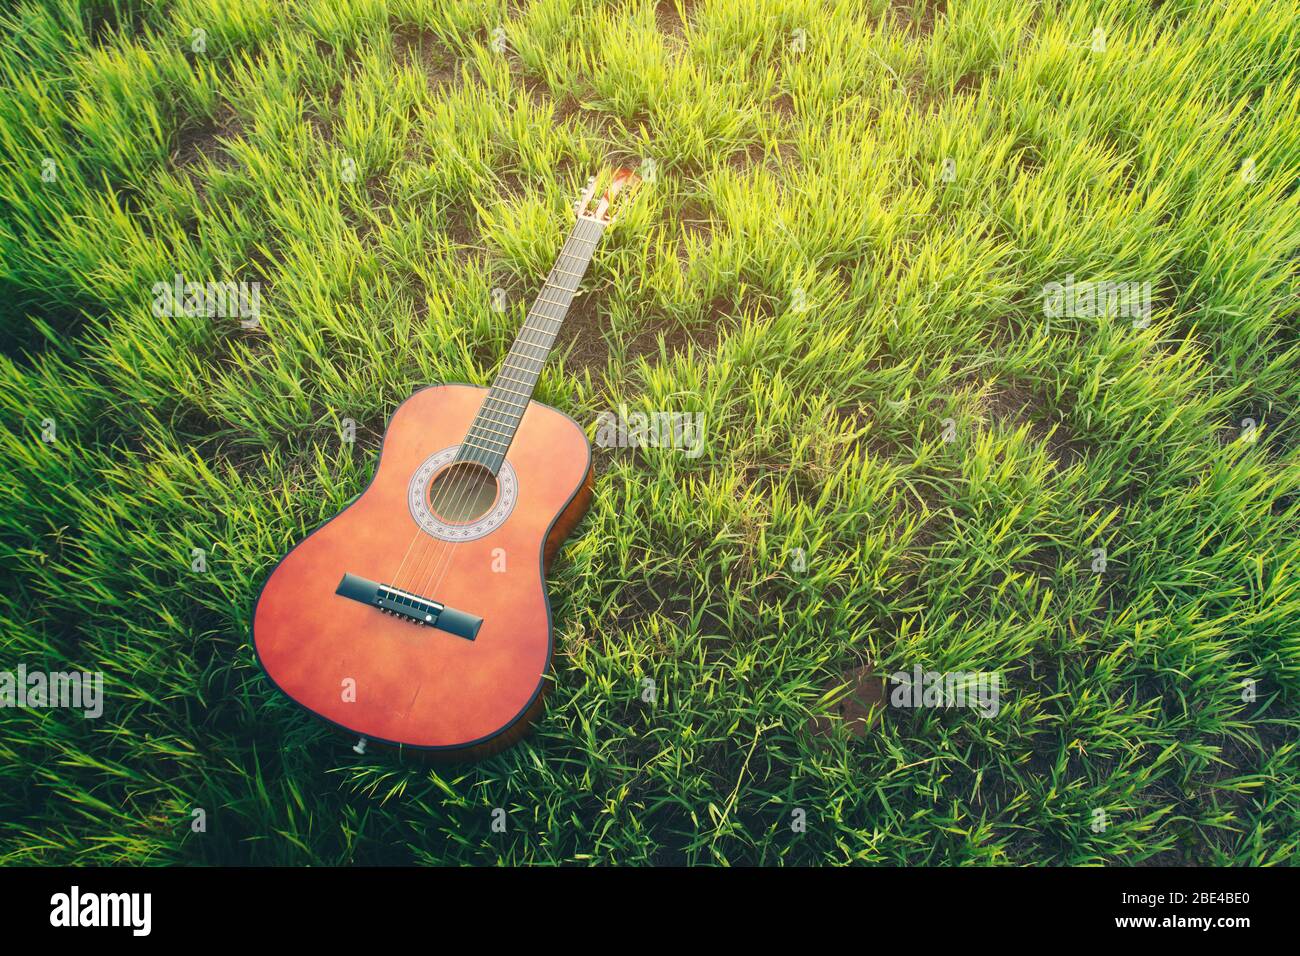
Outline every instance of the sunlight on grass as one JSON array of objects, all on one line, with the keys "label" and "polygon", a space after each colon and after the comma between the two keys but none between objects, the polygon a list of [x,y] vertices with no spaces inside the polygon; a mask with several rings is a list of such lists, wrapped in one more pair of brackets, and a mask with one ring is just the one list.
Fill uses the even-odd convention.
[{"label": "sunlight on grass", "polygon": [[[1297,293],[1300,20],[1291,2],[700,0],[290,0],[24,0],[0,16],[0,566],[0,669],[103,671],[105,715],[28,708],[0,710],[0,863],[1010,863],[1294,863],[1300,851],[1300,450]],[[352,748],[276,693],[257,667],[247,633],[255,593],[282,552],[364,488],[391,411],[422,384],[490,381],[558,248],[583,182],[601,167],[651,165],[654,177],[605,238],[538,395],[590,429],[607,410],[699,412],[707,435],[699,458],[669,448],[597,448],[595,501],[550,574],[556,635],[555,690],[534,736],[483,765],[436,765]],[[834,716],[864,662],[876,670],[1000,673],[1001,711],[885,708],[865,733]],[[257,322],[155,309],[154,287],[179,281],[257,284]],[[1044,308],[1045,289],[1065,283],[1148,283],[1149,314]]]}]

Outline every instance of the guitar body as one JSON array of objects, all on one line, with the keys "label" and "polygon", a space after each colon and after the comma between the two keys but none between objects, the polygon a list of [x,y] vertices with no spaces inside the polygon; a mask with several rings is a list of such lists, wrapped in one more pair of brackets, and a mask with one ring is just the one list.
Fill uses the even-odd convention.
[{"label": "guitar body", "polygon": [[[426,510],[434,494],[433,520],[441,523],[434,482],[456,489],[450,456],[463,440],[488,390],[464,385],[442,385],[421,389],[396,410],[386,431],[375,477],[360,497],[285,555],[263,586],[253,613],[253,640],[259,661],[276,686],[310,712],[356,735],[379,743],[400,744],[462,758],[484,757],[517,741],[540,710],[552,648],[550,609],[543,576],[551,557],[585,512],[591,497],[591,450],[584,432],[572,419],[546,406],[528,402],[495,484],[487,490],[480,513],[441,525],[466,539],[449,541],[429,533]],[[480,623],[459,635],[338,593],[345,575],[427,598]]]}]

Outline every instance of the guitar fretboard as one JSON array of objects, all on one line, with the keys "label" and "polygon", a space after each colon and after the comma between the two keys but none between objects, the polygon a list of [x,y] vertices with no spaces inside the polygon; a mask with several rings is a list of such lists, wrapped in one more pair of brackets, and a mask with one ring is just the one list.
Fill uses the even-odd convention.
[{"label": "guitar fretboard", "polygon": [[496,473],[504,460],[535,387],[542,368],[557,338],[565,317],[605,227],[604,221],[584,216],[578,219],[475,418],[457,455],[457,460],[476,462]]}]

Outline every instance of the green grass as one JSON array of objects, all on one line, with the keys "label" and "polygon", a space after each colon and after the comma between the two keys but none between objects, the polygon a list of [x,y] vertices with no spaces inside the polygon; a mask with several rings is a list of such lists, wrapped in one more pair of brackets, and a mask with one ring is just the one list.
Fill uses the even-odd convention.
[{"label": "green grass", "polygon": [[[0,709],[0,863],[504,863],[1275,864],[1300,857],[1300,360],[1296,254],[1300,241],[1300,18],[1287,0],[997,2],[464,0],[26,0],[0,16],[0,670],[102,670],[107,688],[102,719],[64,710]],[[549,711],[529,741],[480,765],[434,766],[352,747],[274,692],[257,667],[247,633],[254,594],[282,552],[366,486],[388,414],[422,384],[490,381],[557,248],[587,175],[649,158],[658,173],[606,237],[538,396],[590,427],[610,408],[703,412],[705,451],[598,449],[595,503],[551,573],[557,647]],[[1000,672],[1002,711],[883,709],[866,732],[833,716],[866,661],[876,669]],[[224,318],[154,316],[150,287],[179,273],[193,280],[261,282],[261,330]],[[1044,284],[1082,280],[1151,282],[1152,318],[1045,316]],[[510,296],[506,315],[490,307],[495,286]],[[207,572],[191,571],[191,548],[206,550]]]}]

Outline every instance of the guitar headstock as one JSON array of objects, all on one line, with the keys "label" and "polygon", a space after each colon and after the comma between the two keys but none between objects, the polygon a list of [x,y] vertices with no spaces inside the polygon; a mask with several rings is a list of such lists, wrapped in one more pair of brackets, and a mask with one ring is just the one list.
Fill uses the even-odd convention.
[{"label": "guitar headstock", "polygon": [[[589,180],[582,196],[576,205],[578,218],[584,218],[608,225],[617,217],[620,209],[629,200],[642,180],[629,169],[619,168],[610,173]],[[597,199],[598,188],[603,190]]]}]

